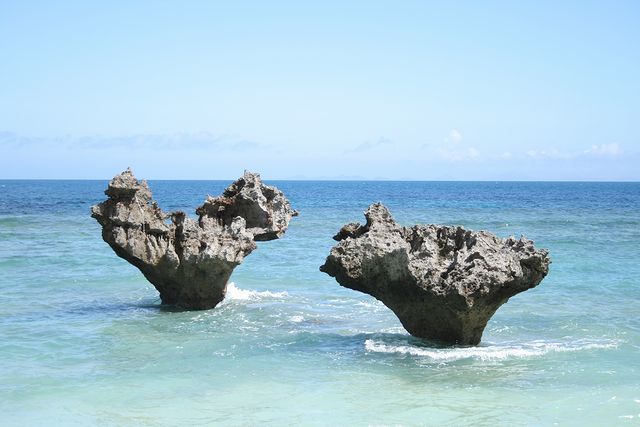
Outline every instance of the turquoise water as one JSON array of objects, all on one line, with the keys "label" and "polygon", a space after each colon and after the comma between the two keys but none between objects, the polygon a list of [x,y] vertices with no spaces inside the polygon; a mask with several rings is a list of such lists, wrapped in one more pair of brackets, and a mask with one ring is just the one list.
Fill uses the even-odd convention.
[{"label": "turquoise water", "polygon": [[[214,310],[182,313],[163,309],[154,288],[102,241],[98,224],[89,217],[89,206],[101,200],[106,181],[0,181],[0,425],[255,425],[260,424],[363,425],[639,425],[640,414],[640,183],[275,182],[301,213],[282,240],[262,243],[234,273],[228,299]],[[333,243],[331,237],[344,223],[363,220],[362,212],[373,201],[383,201],[400,223],[444,223],[489,230],[501,236],[524,234],[552,253],[551,272],[539,287],[512,298],[490,321],[479,347],[445,348],[408,336],[392,313],[372,298],[343,288],[318,270]],[[151,181],[155,197],[166,211],[181,208],[191,212],[210,194],[218,194],[229,182]]]}]

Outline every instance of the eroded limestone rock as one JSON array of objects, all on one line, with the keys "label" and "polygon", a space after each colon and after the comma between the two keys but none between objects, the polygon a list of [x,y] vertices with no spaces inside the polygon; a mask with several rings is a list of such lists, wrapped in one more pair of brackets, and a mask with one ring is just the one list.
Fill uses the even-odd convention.
[{"label": "eroded limestone rock", "polygon": [[371,205],[365,213],[366,224],[351,223],[344,226],[334,238],[340,242],[333,248],[320,270],[334,277],[342,286],[374,296],[393,311],[410,334],[419,337],[466,345],[478,344],[488,321],[498,308],[512,296],[538,285],[548,272],[550,261],[547,250],[535,250],[532,241],[522,237],[518,240],[512,237],[502,239],[486,231],[473,232],[460,227],[429,225],[399,226],[386,208],[380,203]]},{"label": "eroded limestone rock", "polygon": [[137,181],[130,169],[113,178],[105,192],[109,199],[91,208],[91,215],[102,225],[102,237],[118,255],[137,267],[159,292],[163,303],[186,309],[206,309],[215,307],[225,297],[227,282],[234,268],[242,262],[244,258],[256,248],[256,241],[277,239],[285,232],[292,217],[297,215],[281,191],[276,188],[263,184],[258,174],[245,172],[244,176],[233,183],[218,197],[208,196],[204,204],[195,210],[199,220],[190,219],[184,212],[165,213],[156,205],[146,181]]}]

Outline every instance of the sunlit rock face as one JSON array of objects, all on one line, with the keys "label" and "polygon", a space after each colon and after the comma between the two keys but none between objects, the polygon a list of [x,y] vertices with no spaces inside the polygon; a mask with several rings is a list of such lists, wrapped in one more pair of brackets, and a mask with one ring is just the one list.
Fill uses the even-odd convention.
[{"label": "sunlit rock face", "polygon": [[465,345],[478,345],[488,321],[498,308],[512,296],[538,285],[548,272],[550,261],[547,251],[535,249],[532,241],[523,237],[502,239],[485,231],[473,232],[460,227],[431,225],[399,226],[383,204],[372,204],[365,213],[366,224],[351,223],[344,226],[333,239],[340,241],[332,250],[320,270],[334,277],[342,286],[374,296],[394,312],[408,332],[414,336]]},{"label": "sunlit rock face", "polygon": [[183,212],[164,213],[153,199],[146,181],[138,181],[128,169],[111,180],[105,193],[109,197],[105,201],[91,208],[91,216],[102,225],[102,237],[119,256],[138,268],[159,292],[163,303],[190,310],[213,308],[224,299],[228,280],[235,267],[257,247],[255,242],[277,239],[285,232],[292,217],[298,215],[280,190],[274,187],[263,184],[258,174],[245,172],[244,176],[233,183],[218,197],[208,196],[204,204],[196,209],[197,220],[191,219]]}]

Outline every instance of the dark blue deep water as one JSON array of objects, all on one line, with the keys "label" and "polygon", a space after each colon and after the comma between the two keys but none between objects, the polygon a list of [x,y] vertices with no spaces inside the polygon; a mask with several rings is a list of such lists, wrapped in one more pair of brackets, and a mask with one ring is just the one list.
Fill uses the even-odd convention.
[{"label": "dark blue deep water", "polygon": [[[177,313],[160,309],[158,294],[136,269],[117,257],[101,239],[99,226],[89,215],[89,206],[102,200],[107,181],[4,181],[0,185],[0,425],[207,425],[303,424],[308,425],[549,425],[554,423],[580,425],[638,424],[640,416],[640,183],[428,182],[270,182],[285,192],[300,213],[281,240],[262,243],[233,274],[227,301],[211,311]],[[539,287],[512,298],[490,321],[479,348],[443,348],[408,336],[392,313],[370,297],[340,287],[333,279],[317,271],[334,242],[330,239],[344,223],[363,220],[362,212],[374,201],[382,201],[401,224],[442,223],[487,230],[504,237],[523,234],[550,251],[553,263],[549,274]],[[210,194],[219,194],[229,181],[150,181],[151,188],[162,209],[192,211]]]}]

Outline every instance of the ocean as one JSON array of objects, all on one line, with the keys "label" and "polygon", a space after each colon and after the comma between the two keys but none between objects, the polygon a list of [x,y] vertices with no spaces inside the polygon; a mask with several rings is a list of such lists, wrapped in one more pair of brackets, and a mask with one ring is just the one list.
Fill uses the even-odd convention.
[{"label": "ocean", "polygon": [[[300,213],[281,240],[262,242],[233,273],[226,300],[213,310],[178,312],[161,306],[157,292],[135,268],[116,256],[101,238],[99,224],[89,216],[89,206],[103,200],[107,181],[0,181],[0,193],[0,424],[10,426],[37,425],[164,426],[239,425],[639,425],[640,417],[640,183],[274,181]],[[513,297],[491,319],[478,347],[446,347],[409,336],[389,309],[371,297],[343,288],[318,269],[335,242],[330,238],[347,222],[364,221],[363,211],[373,202],[382,201],[401,224],[438,223],[491,231],[503,237],[523,234],[550,251],[552,262],[547,278],[536,288]],[[183,209],[192,215],[208,194],[218,195],[231,181],[149,181],[154,196],[164,210]]]}]

